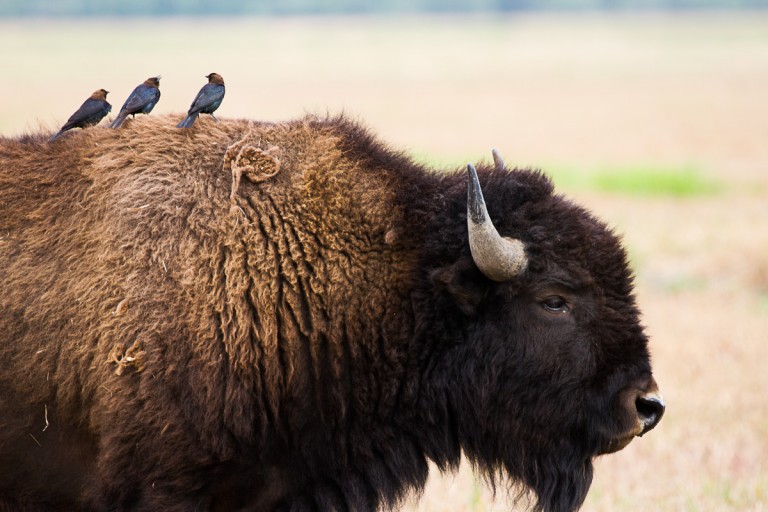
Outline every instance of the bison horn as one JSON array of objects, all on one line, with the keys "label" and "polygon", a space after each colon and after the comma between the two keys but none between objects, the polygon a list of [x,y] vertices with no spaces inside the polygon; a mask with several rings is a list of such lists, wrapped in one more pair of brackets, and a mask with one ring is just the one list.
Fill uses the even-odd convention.
[{"label": "bison horn", "polygon": [[474,262],[483,274],[491,280],[499,282],[510,280],[524,271],[527,265],[527,259],[524,245],[520,240],[500,236],[489,217],[475,168],[472,164],[468,164],[468,205],[467,218],[470,249]]},{"label": "bison horn", "polygon": [[501,171],[505,170],[505,166],[504,162],[496,148],[492,148],[492,154],[496,170]]}]

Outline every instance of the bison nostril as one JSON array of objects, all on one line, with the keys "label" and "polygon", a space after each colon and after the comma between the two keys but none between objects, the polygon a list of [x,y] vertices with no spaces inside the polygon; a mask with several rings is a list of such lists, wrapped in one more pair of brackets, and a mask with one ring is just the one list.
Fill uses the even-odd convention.
[{"label": "bison nostril", "polygon": [[639,418],[643,425],[643,429],[639,436],[643,435],[655,427],[661,419],[665,411],[665,405],[661,397],[651,394],[647,394],[636,398],[636,407]]}]

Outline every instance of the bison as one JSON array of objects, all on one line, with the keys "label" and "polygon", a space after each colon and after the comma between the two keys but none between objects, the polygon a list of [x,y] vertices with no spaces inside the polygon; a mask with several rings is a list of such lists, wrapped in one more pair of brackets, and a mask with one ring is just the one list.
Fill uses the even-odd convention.
[{"label": "bison", "polygon": [[0,142],[0,510],[162,511],[371,511],[399,506],[405,496],[424,488],[430,460],[442,471],[456,470],[463,453],[479,473],[540,511],[563,512],[580,508],[591,482],[594,457],[619,450],[655,426],[664,410],[652,373],[627,258],[618,236],[588,212],[554,192],[550,180],[537,170],[507,170],[500,159],[463,170],[436,172],[389,148],[359,123],[344,117],[308,117],[285,123],[201,120],[191,131],[176,131],[177,115],[131,121],[125,130],[90,129],[51,145],[43,132]]}]

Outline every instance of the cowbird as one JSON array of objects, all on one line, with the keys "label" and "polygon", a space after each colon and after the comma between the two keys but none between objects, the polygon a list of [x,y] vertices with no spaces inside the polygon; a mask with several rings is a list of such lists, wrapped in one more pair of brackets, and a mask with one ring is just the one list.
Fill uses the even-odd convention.
[{"label": "cowbird", "polygon": [[99,89],[92,93],[90,97],[84,101],[82,105],[73,113],[59,131],[50,138],[49,143],[55,140],[64,132],[74,128],[83,128],[95,125],[111,111],[111,105],[106,100],[108,92],[104,89]]},{"label": "cowbird", "polygon": [[160,75],[149,78],[135,88],[123,105],[118,115],[110,125],[110,128],[120,128],[125,119],[130,113],[134,118],[136,114],[141,113],[146,114],[150,113],[159,100],[160,96],[159,85]]},{"label": "cowbird", "polygon": [[218,73],[211,73],[205,77],[209,80],[200,90],[191,105],[186,118],[177,125],[177,128],[188,128],[193,125],[200,113],[210,114],[215,119],[214,113],[220,105],[225,95],[225,86],[223,78]]}]

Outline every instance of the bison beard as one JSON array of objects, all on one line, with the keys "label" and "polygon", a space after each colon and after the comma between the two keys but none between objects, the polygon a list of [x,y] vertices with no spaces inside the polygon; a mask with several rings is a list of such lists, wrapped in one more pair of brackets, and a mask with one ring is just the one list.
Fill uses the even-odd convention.
[{"label": "bison beard", "polygon": [[162,510],[367,511],[397,506],[408,493],[424,488],[430,459],[442,470],[456,470],[463,452],[494,486],[504,483],[520,498],[532,493],[534,510],[564,512],[579,509],[591,482],[593,457],[619,449],[654,426],[662,413],[632,292],[632,279],[620,241],[600,222],[555,193],[541,173],[484,164],[477,171],[490,215],[471,222],[491,222],[506,244],[524,248],[525,265],[510,265],[515,275],[493,274],[473,258],[467,227],[467,175],[463,172],[436,173],[385,147],[358,125],[343,118],[309,118],[282,124],[198,120],[198,130],[175,131],[175,118],[138,119],[122,131],[92,129],[46,146],[46,133],[0,142],[0,430],[0,510]]}]

